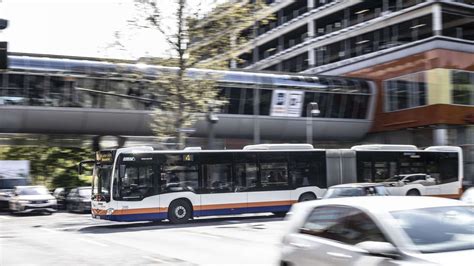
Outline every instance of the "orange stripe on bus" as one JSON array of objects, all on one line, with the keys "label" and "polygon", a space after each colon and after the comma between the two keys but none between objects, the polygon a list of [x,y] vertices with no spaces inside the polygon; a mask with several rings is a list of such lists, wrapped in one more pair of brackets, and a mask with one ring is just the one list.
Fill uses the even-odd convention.
[{"label": "orange stripe on bus", "polygon": [[243,208],[247,207],[247,204],[245,203],[234,203],[230,204],[218,204],[206,205],[196,206],[195,209],[197,211],[219,209],[228,209]]},{"label": "orange stripe on bus", "polygon": [[210,210],[225,209],[248,208],[249,207],[265,207],[276,206],[291,205],[297,201],[271,201],[269,202],[259,202],[243,203],[221,204],[203,205],[199,206],[195,206],[194,209],[196,211]]},{"label": "orange stripe on bus", "polygon": [[92,213],[96,215],[105,215],[107,211],[105,210],[96,209],[92,209]]},{"label": "orange stripe on bus", "polygon": [[[197,211],[209,210],[228,209],[246,208],[253,207],[262,207],[279,206],[292,205],[298,201],[270,201],[268,202],[260,202],[242,203],[220,204],[203,205],[199,206],[194,206],[194,210]],[[167,207],[161,207],[157,208],[146,208],[128,209],[114,210],[112,215],[122,215],[139,214],[160,213],[169,211]],[[107,211],[108,210],[92,209],[92,212],[96,215],[106,215]]]},{"label": "orange stripe on bus", "polygon": [[460,199],[461,195],[459,194],[441,194],[439,195],[430,195],[428,196],[440,197],[445,198],[456,199]]},{"label": "orange stripe on bus", "polygon": [[121,215],[140,214],[159,213],[163,212],[167,212],[167,209],[169,208],[140,208],[138,209],[130,209],[114,210],[113,215]]},{"label": "orange stripe on bus", "polygon": [[292,200],[290,201],[280,201],[262,202],[252,202],[247,204],[248,207],[263,207],[274,206],[291,205],[297,202]]}]

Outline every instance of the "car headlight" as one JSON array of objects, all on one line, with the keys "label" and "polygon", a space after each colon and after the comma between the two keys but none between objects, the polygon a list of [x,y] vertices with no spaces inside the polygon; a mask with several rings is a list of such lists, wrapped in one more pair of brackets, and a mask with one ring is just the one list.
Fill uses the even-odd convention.
[{"label": "car headlight", "polygon": [[20,200],[16,202],[19,204],[23,204],[21,205],[28,204],[31,202],[27,200]]},{"label": "car headlight", "polygon": [[47,201],[49,202],[47,203],[53,204],[57,204],[57,200],[55,199],[51,199]]}]

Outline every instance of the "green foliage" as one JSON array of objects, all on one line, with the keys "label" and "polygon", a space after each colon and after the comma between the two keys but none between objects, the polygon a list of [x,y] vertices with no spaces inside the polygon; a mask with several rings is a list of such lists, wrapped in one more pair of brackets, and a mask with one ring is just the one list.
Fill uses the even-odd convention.
[{"label": "green foliage", "polygon": [[223,99],[219,99],[218,95],[219,91],[215,79],[212,75],[203,73],[200,77],[190,77],[185,74],[181,77],[171,74],[161,76],[155,83],[156,87],[160,88],[161,94],[167,100],[163,102],[160,107],[155,109],[153,116],[152,128],[156,136],[161,137],[165,137],[176,136],[179,129],[192,127],[196,121],[209,111],[209,108],[218,107],[227,102]]},{"label": "green foliage", "polygon": [[90,178],[85,177],[79,178],[77,171],[77,166],[80,161],[90,158],[93,154],[91,150],[82,148],[49,147],[44,144],[39,146],[0,146],[0,160],[26,160],[30,161],[30,176],[33,184],[39,184],[44,185],[50,188],[61,187],[80,186],[90,184]]}]

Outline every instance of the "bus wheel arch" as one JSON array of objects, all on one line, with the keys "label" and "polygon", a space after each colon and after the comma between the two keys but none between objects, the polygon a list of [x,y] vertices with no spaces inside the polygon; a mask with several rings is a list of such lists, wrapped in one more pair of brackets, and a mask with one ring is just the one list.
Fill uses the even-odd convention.
[{"label": "bus wheel arch", "polygon": [[186,223],[187,221],[193,217],[193,206],[190,200],[186,198],[179,198],[174,200],[170,203],[170,204],[168,208],[168,219],[171,223],[176,224]]},{"label": "bus wheel arch", "polygon": [[303,193],[298,199],[298,202],[308,201],[312,200],[316,200],[317,198],[317,196],[312,192],[307,192]]},{"label": "bus wheel arch", "polygon": [[406,194],[406,196],[421,196],[421,194],[419,190],[417,189],[410,189]]}]

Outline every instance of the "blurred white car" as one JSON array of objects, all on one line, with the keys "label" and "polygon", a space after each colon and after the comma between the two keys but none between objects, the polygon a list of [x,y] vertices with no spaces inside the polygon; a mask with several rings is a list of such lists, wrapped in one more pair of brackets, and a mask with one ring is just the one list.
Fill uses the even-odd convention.
[{"label": "blurred white car", "polygon": [[468,204],[474,205],[474,187],[471,187],[464,192],[461,197],[461,201],[462,201]]},{"label": "blurred white car", "polygon": [[281,259],[280,265],[316,265],[321,266],[330,265],[334,266],[343,265],[458,265],[471,265],[474,260],[474,210],[469,205],[457,200],[429,197],[403,197],[387,196],[385,197],[357,197],[328,199],[317,201],[310,201],[293,205],[288,216],[289,226],[287,231],[282,240]]},{"label": "blurred white car", "polygon": [[9,201],[9,208],[12,213],[23,213],[40,212],[44,212],[50,214],[56,211],[57,206],[57,202],[55,198],[50,194],[46,187],[42,186],[17,186],[14,190],[12,196]]}]

